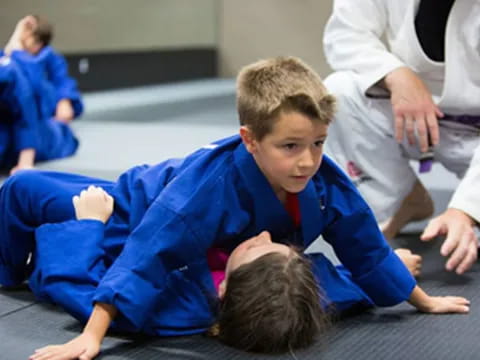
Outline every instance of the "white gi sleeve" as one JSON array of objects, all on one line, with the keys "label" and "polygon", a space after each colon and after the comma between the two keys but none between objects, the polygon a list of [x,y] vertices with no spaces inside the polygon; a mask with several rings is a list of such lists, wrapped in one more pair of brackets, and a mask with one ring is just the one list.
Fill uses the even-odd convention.
[{"label": "white gi sleeve", "polygon": [[336,71],[346,70],[355,72],[358,77],[360,87],[363,93],[367,93],[370,88],[392,70],[406,65],[397,57],[388,50],[380,38],[387,28],[388,14],[386,0],[335,0],[333,12],[327,23],[324,34],[324,50],[327,61],[332,68]]},{"label": "white gi sleeve", "polygon": [[450,208],[455,208],[463,211],[473,218],[476,222],[480,222],[480,146],[477,146],[469,167],[464,177],[458,186],[448,206]]}]

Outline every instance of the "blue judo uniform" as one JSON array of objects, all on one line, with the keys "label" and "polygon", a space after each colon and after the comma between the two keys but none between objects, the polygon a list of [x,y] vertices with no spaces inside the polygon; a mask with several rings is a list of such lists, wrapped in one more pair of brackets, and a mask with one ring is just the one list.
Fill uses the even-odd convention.
[{"label": "blue judo uniform", "polygon": [[[313,254],[314,271],[330,302],[342,311],[358,303],[382,306],[390,306],[408,299],[415,285],[415,280],[385,241],[370,210],[350,181],[329,158],[325,156],[318,172],[298,196],[302,220],[301,227],[297,229],[289,215],[238,136],[232,136],[205,147],[180,160],[169,160],[154,166],[139,166],[127,171],[115,182],[61,173],[34,171],[20,172],[9,178],[0,190],[0,284],[16,285],[29,275],[29,285],[39,298],[57,303],[83,322],[90,315],[94,301],[112,304],[120,311],[113,326],[119,329],[164,336],[198,333],[209,327],[214,320],[215,291],[206,256],[207,249],[213,246],[231,250],[242,241],[267,229],[275,241],[287,242],[306,247],[321,235],[331,244],[345,268],[337,269],[321,254]],[[94,220],[75,220],[71,197],[92,184],[101,186],[116,199],[114,212],[106,225]],[[33,263],[25,265],[29,252],[34,252]]]},{"label": "blue judo uniform", "polygon": [[[68,125],[63,124],[53,119],[52,114],[56,105],[57,92],[51,83],[47,80],[46,75],[48,66],[47,57],[37,59],[22,51],[14,51],[11,57],[0,57],[0,139],[0,167],[10,167],[16,164],[19,152],[24,149],[32,148],[36,150],[35,161],[41,161],[64,157],[74,154],[78,146],[78,141]],[[77,108],[81,112],[81,101]]]},{"label": "blue judo uniform", "polygon": [[22,50],[16,50],[12,52],[11,56],[14,61],[18,62],[26,73],[28,78],[33,82],[41,95],[40,104],[42,111],[42,117],[52,117],[55,113],[57,103],[62,99],[67,99],[71,102],[74,112],[75,119],[83,113],[84,108],[80,93],[76,81],[69,76],[67,63],[64,57],[58,53],[50,46],[44,46],[38,54],[34,55]]}]

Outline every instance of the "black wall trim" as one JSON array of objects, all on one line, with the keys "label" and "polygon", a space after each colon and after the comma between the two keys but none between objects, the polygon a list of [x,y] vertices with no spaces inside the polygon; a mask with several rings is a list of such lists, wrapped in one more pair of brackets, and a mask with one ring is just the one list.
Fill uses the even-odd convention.
[{"label": "black wall trim", "polygon": [[105,53],[90,53],[67,54],[66,58],[69,65],[69,72],[78,82],[81,91],[92,91],[137,86],[158,84],[186,80],[217,77],[217,50],[212,48],[201,48],[199,49],[185,49]]}]

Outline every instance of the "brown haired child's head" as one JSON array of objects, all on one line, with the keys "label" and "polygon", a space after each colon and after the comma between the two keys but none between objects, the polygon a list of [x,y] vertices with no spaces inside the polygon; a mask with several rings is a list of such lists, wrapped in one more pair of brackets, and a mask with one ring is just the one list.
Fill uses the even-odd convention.
[{"label": "brown haired child's head", "polygon": [[33,15],[36,21],[36,25],[34,27],[32,32],[34,37],[38,43],[42,44],[42,47],[46,46],[50,44],[53,37],[53,26],[44,18],[38,15]]},{"label": "brown haired child's head", "polygon": [[20,20],[19,24],[23,27],[23,31],[21,39],[22,45],[25,50],[30,53],[35,55],[42,50],[42,48],[50,44],[53,36],[53,26],[44,18],[40,16],[36,15],[29,15]]},{"label": "brown haired child's head", "polygon": [[226,344],[247,351],[269,353],[279,353],[304,347],[311,344],[328,323],[328,318],[321,307],[320,291],[312,271],[310,262],[301,254],[292,248],[288,247],[288,251],[271,251],[228,271],[226,284],[221,294],[221,303],[218,321],[218,335],[220,340]]}]

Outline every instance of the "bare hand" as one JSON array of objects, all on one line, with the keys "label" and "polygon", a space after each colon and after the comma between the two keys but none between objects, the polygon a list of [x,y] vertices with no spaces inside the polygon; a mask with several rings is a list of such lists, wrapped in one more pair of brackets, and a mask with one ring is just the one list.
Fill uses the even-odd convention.
[{"label": "bare hand", "polygon": [[37,22],[34,16],[30,15],[28,15],[18,21],[15,31],[23,32],[26,31],[32,31],[35,26],[36,26]]},{"label": "bare hand", "polygon": [[57,104],[56,110],[55,117],[58,121],[65,123],[69,123],[74,117],[74,111],[70,100],[68,99],[61,99]]},{"label": "bare hand", "polygon": [[22,50],[23,46],[22,42],[26,36],[28,36],[32,31],[36,24],[36,21],[34,17],[29,15],[19,20],[16,26],[14,31],[5,47],[4,51],[7,56],[10,56],[12,51],[17,50]]},{"label": "bare hand", "polygon": [[403,140],[405,132],[410,145],[415,144],[415,128],[417,133],[417,140],[421,151],[424,152],[428,150],[430,136],[431,145],[436,145],[439,141],[439,131],[437,118],[445,116],[434,103],[430,92],[422,81],[413,71],[406,67],[401,67],[386,75],[384,80],[385,86],[391,91],[391,100],[393,112],[395,119],[395,138],[400,144]]},{"label": "bare hand", "polygon": [[440,235],[447,235],[446,239],[443,244],[440,251],[443,256],[451,256],[446,264],[446,268],[449,272],[455,269],[457,274],[461,274],[468,270],[477,259],[478,245],[478,240],[473,229],[473,220],[465,213],[457,209],[450,208],[437,217],[431,220],[421,236],[421,241],[428,241]]},{"label": "bare hand", "polygon": [[462,297],[448,296],[443,297],[441,296],[430,296],[427,306],[417,308],[423,312],[436,314],[449,313],[469,313],[469,308],[470,302],[466,299]]},{"label": "bare hand", "polygon": [[74,196],[72,200],[75,210],[77,220],[88,219],[92,219],[101,221],[106,224],[113,211],[114,201],[113,197],[111,196],[100,187],[98,187],[91,185],[88,189],[81,192],[79,196]]},{"label": "bare hand", "polygon": [[422,258],[420,255],[414,254],[408,249],[402,248],[400,248],[395,250],[396,255],[398,256],[408,269],[413,276],[419,276],[421,271],[422,262]]},{"label": "bare hand", "polygon": [[100,352],[100,343],[95,338],[87,333],[82,333],[82,334],[70,341],[62,345],[51,345],[35,350],[35,353],[28,358],[31,360],[72,360],[76,359],[83,360],[91,360]]}]

